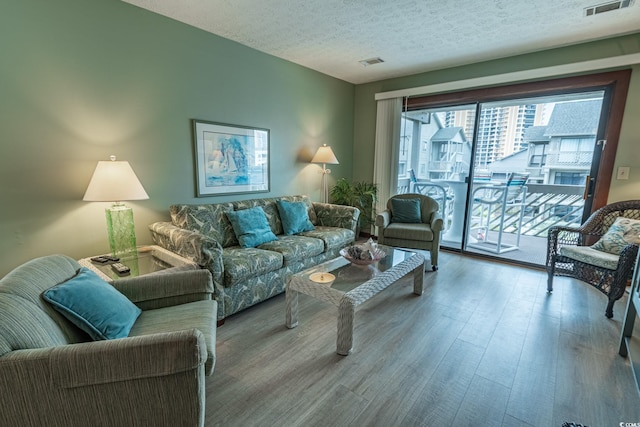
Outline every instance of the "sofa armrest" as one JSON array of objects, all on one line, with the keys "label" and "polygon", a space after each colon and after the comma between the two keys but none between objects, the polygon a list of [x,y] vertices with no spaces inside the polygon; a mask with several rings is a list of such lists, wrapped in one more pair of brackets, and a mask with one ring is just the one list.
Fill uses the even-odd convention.
[{"label": "sofa armrest", "polygon": [[375,225],[384,229],[388,226],[390,222],[391,214],[389,210],[385,210],[377,214],[375,222]]},{"label": "sofa armrest", "polygon": [[73,426],[102,425],[107,426],[134,425],[142,419],[149,425],[202,425],[204,418],[204,364],[207,356],[203,335],[199,330],[194,329],[176,332],[113,340],[65,345],[56,347],[13,351],[0,358],[0,388],[11,393],[0,393],[0,405],[3,409],[2,422],[8,425],[58,425]]},{"label": "sofa armrest", "polygon": [[173,271],[165,273],[128,278],[124,278],[114,281],[112,285],[143,310],[153,309],[182,304],[195,301],[211,299],[214,291],[211,273],[207,270],[200,270]]},{"label": "sofa armrest", "polygon": [[114,340],[100,341],[54,347],[50,357],[52,387],[69,388],[152,377],[171,375],[204,366],[207,356],[204,335],[197,329],[164,333]]},{"label": "sofa armrest", "polygon": [[222,261],[222,246],[218,241],[211,237],[175,226],[169,222],[157,222],[149,226],[154,243],[183,257],[196,263],[202,267],[207,269],[211,272],[214,283],[222,283],[222,279],[224,274],[224,269]]},{"label": "sofa armrest", "polygon": [[360,213],[360,210],[354,207],[334,204],[312,202],[312,205],[316,213],[318,220],[318,225],[323,226],[346,228],[351,230],[355,233]]},{"label": "sofa armrest", "polygon": [[435,211],[432,215],[430,219],[430,225],[433,231],[439,232],[443,230],[444,226],[444,223],[442,217],[439,212]]}]

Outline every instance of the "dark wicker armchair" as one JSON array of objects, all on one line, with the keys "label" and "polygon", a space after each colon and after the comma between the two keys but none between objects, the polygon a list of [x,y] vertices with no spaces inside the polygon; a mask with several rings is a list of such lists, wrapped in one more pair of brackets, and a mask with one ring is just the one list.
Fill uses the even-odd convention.
[{"label": "dark wicker armchair", "polygon": [[589,251],[589,246],[597,242],[609,229],[618,217],[640,220],[640,200],[633,200],[613,203],[600,208],[591,215],[584,224],[577,228],[563,227],[559,226],[550,228],[548,234],[548,248],[546,264],[548,275],[548,292],[553,292],[553,275],[561,275],[573,277],[588,283],[607,295],[608,299],[605,315],[609,318],[613,317],[613,306],[616,300],[620,299],[624,294],[627,283],[631,278],[636,259],[638,248],[637,241],[626,244],[617,256],[606,253],[602,253],[605,262],[600,262],[583,257],[574,254],[576,248]]}]

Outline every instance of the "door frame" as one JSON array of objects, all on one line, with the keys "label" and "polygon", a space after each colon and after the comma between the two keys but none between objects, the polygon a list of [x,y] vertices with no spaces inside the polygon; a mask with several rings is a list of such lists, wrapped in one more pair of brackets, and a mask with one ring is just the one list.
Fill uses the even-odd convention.
[{"label": "door frame", "polygon": [[607,204],[608,196],[626,101],[631,73],[630,68],[621,70],[594,74],[589,74],[501,86],[482,88],[409,98],[405,101],[406,111],[427,108],[443,108],[461,105],[504,100],[515,98],[523,98],[563,94],[596,90],[603,90],[610,94],[609,105],[605,105],[607,96],[603,101],[600,126],[605,126],[603,139],[607,141],[602,151],[593,192],[593,200],[589,214]]}]

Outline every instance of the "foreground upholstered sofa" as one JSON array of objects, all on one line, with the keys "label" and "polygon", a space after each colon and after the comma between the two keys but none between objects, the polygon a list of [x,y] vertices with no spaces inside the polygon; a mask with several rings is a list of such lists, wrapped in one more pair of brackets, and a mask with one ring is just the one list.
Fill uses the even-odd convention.
[{"label": "foreground upholstered sofa", "polygon": [[18,267],[0,280],[0,426],[130,426],[135,425],[170,426],[200,426],[204,425],[205,375],[212,373],[215,364],[216,302],[211,299],[212,285],[209,271],[195,270],[117,280],[114,286],[142,310],[127,338],[95,341],[56,310],[43,298],[43,292],[57,285],[66,283],[79,273],[80,267],[76,261],[64,255],[53,255],[32,260]]},{"label": "foreground upholstered sofa", "polygon": [[[359,210],[353,207],[312,202],[307,196],[285,196],[277,198],[266,198],[222,203],[191,205],[174,205],[170,207],[171,222],[159,222],[149,225],[155,243],[198,264],[212,273],[215,299],[218,303],[218,319],[220,323],[228,316],[283,292],[288,278],[293,274],[309,267],[339,256],[339,250],[354,243]],[[278,239],[252,248],[241,247],[226,213],[260,206],[267,217],[269,226]],[[315,229],[291,235],[285,235],[277,204],[278,200],[306,204],[309,219]]]}]

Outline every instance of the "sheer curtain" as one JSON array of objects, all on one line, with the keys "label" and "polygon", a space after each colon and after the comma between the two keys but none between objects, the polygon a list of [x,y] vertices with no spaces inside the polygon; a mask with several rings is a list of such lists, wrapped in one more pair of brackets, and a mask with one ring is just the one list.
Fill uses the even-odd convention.
[{"label": "sheer curtain", "polygon": [[378,187],[378,197],[376,208],[378,212],[385,211],[387,200],[396,193],[398,177],[398,148],[400,140],[400,132],[402,108],[402,97],[378,100],[377,104],[377,110],[375,144],[374,171],[373,181]]}]

